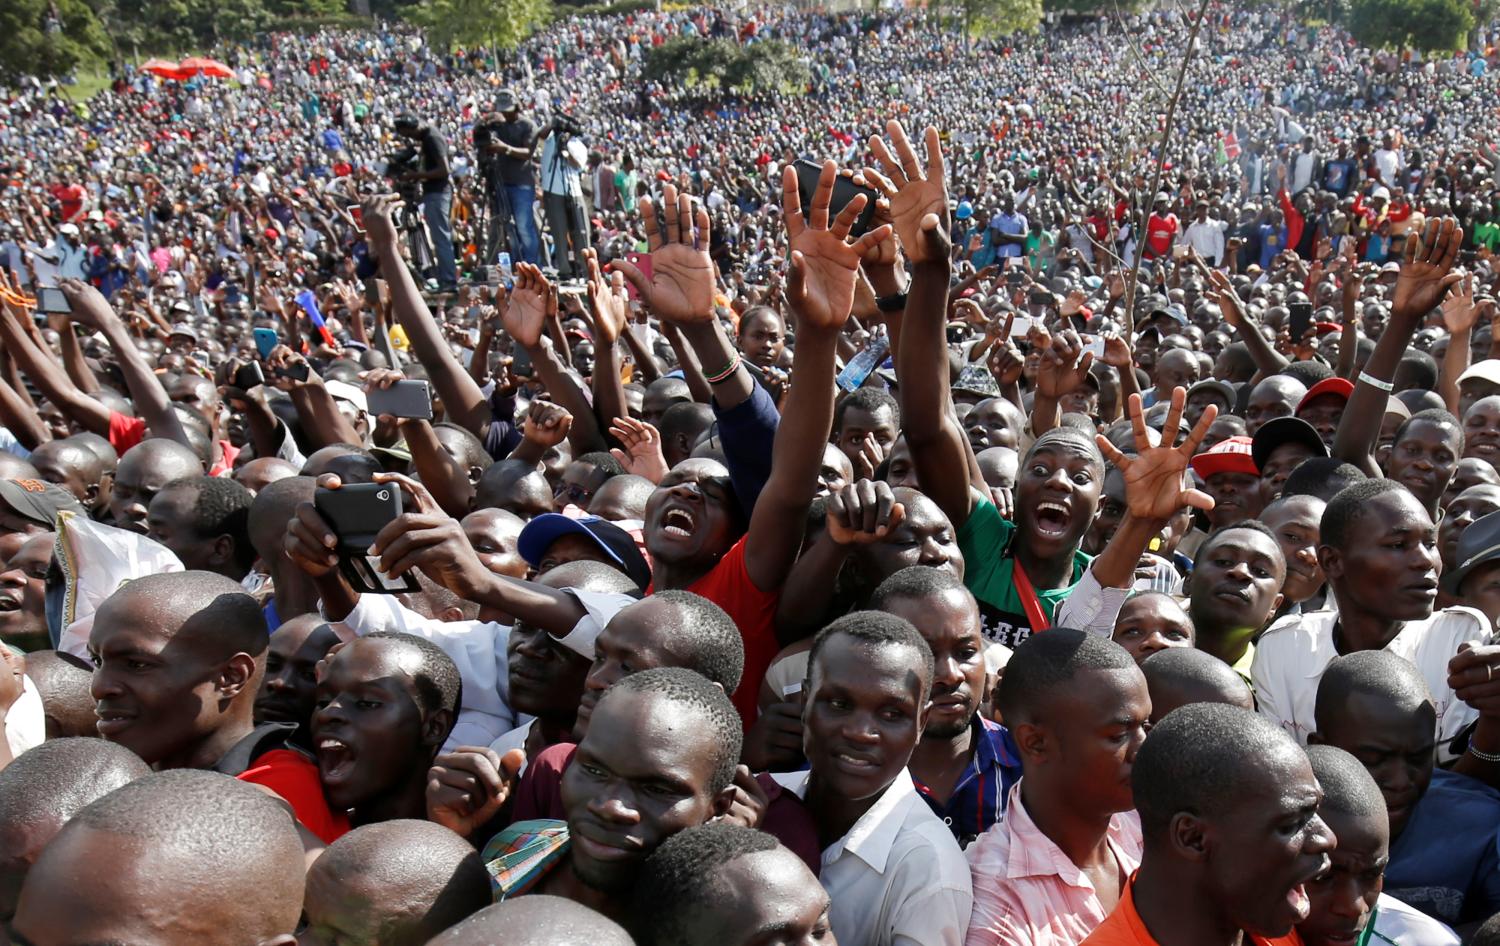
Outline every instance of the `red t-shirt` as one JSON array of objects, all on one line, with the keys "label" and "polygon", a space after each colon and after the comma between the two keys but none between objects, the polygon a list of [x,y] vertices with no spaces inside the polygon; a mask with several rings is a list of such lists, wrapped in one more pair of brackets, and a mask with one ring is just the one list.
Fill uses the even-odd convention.
[{"label": "red t-shirt", "polygon": [[331,843],[350,830],[347,816],[330,808],[323,792],[317,765],[299,753],[286,749],[274,749],[259,756],[250,767],[235,778],[266,787],[290,804],[299,822],[313,834],[326,843]]},{"label": "red t-shirt", "polygon": [[84,199],[87,195],[87,191],[80,185],[73,184],[68,186],[61,186],[54,189],[53,194],[59,201],[61,213],[65,222],[74,220],[81,212]]},{"label": "red t-shirt", "polygon": [[745,540],[743,536],[707,574],[683,589],[708,599],[724,610],[735,623],[742,637],[745,653],[744,671],[738,687],[731,697],[747,731],[758,715],[758,688],[781,646],[774,631],[774,620],[780,592],[765,592],[756,586],[749,575],[745,563]]},{"label": "red t-shirt", "polygon": [[1147,247],[1146,258],[1164,257],[1170,253],[1172,244],[1178,229],[1178,221],[1174,215],[1169,214],[1164,217],[1153,213],[1148,219],[1147,230]]}]

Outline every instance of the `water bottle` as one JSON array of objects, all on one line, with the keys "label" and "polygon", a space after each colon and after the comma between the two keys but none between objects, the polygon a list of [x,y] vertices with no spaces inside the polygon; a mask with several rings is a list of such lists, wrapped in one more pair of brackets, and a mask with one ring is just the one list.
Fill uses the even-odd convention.
[{"label": "water bottle", "polygon": [[511,290],[514,284],[511,257],[508,252],[501,252],[498,256],[498,266],[500,277],[500,281],[505,287],[507,291]]},{"label": "water bottle", "polygon": [[865,348],[849,361],[836,378],[837,386],[848,393],[859,388],[868,377],[885,358],[889,348],[889,338],[883,333],[877,333],[870,338]]}]

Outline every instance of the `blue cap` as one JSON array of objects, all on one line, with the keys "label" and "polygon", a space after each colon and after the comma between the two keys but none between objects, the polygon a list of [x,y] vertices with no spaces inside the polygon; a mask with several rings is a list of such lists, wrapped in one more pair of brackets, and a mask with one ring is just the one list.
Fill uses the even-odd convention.
[{"label": "blue cap", "polygon": [[966,220],[973,216],[973,208],[972,203],[966,200],[959,203],[955,212],[956,219],[961,220]]},{"label": "blue cap", "polygon": [[547,513],[536,517],[523,528],[518,538],[518,552],[533,568],[538,567],[548,548],[559,538],[565,535],[583,535],[592,540],[604,554],[610,563],[617,567],[643,590],[651,584],[651,569],[630,534],[613,523],[598,517],[585,517],[577,519],[558,513]]}]

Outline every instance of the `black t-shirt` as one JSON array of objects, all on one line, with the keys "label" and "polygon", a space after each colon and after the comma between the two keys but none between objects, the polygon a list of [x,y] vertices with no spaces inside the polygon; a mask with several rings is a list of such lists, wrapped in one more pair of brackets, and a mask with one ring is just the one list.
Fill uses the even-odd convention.
[{"label": "black t-shirt", "polygon": [[[493,134],[502,142],[513,147],[530,150],[535,142],[536,130],[532,122],[522,116],[513,121],[503,121],[494,128]],[[498,166],[501,181],[509,185],[535,185],[535,177],[532,163],[529,157],[523,160],[505,155],[498,155]]]},{"label": "black t-shirt", "polygon": [[424,172],[438,169],[442,170],[442,177],[422,180],[423,194],[443,193],[450,188],[449,166],[446,146],[438,134],[429,129],[420,138],[420,150],[422,161],[422,168]]}]

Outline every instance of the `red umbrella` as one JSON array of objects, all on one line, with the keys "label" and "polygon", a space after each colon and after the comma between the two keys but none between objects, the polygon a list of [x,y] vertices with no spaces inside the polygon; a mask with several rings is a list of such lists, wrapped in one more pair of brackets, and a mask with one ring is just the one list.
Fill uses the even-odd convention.
[{"label": "red umbrella", "polygon": [[227,78],[232,77],[233,73],[229,67],[221,62],[209,58],[199,57],[190,57],[181,61],[177,66],[181,71],[189,75],[199,74],[219,78]]},{"label": "red umbrella", "polygon": [[185,75],[179,68],[178,63],[152,58],[140,66],[140,70],[163,78],[180,79]]}]

